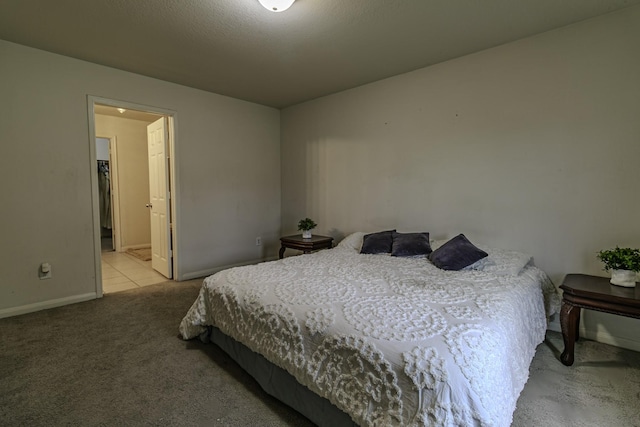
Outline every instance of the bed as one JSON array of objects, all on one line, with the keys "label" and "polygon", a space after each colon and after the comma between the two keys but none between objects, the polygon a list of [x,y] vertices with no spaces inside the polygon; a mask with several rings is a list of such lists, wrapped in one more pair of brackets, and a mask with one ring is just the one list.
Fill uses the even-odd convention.
[{"label": "bed", "polygon": [[544,272],[532,265],[531,257],[517,252],[484,248],[489,256],[460,271],[441,270],[424,256],[406,257],[360,253],[364,233],[354,233],[343,240],[336,248],[259,264],[225,270],[206,278],[196,300],[180,324],[180,334],[185,339],[199,338],[216,342],[256,378],[266,390],[300,411],[318,425],[354,424],[364,426],[420,425],[457,426],[510,426],[519,394],[528,379],[529,367],[537,347],[544,339],[548,317],[559,309],[559,300],[556,289]]}]

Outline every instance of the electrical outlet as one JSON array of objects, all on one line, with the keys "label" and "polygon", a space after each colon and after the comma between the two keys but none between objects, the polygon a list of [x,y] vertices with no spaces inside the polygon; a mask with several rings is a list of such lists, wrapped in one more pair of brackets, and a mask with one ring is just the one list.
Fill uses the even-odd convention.
[{"label": "electrical outlet", "polygon": [[255,245],[257,246],[261,246],[262,245],[262,241],[261,237],[256,237],[255,241]]}]

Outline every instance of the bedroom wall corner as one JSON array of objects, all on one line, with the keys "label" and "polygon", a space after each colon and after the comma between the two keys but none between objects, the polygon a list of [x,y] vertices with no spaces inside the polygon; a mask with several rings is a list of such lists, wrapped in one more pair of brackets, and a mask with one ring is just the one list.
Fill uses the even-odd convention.
[{"label": "bedroom wall corner", "polygon": [[[3,154],[0,158],[0,174],[5,202],[0,210],[0,232],[5,243],[0,249],[0,263],[3,273],[0,283],[0,313],[14,313],[45,308],[56,302],[69,303],[95,294],[96,271],[91,188],[90,144],[95,144],[88,128],[87,95],[174,111],[178,116],[176,138],[179,202],[178,269],[183,276],[221,266],[274,256],[277,252],[276,242],[280,232],[280,111],[275,109],[102,66],[0,40],[0,90],[4,101],[0,106],[0,140],[3,144]],[[43,261],[52,264],[52,279],[38,279],[38,268]],[[255,246],[255,236],[263,236],[263,247]]]},{"label": "bedroom wall corner", "polygon": [[[505,45],[284,109],[282,113],[282,162],[290,166],[282,171],[282,229],[293,230],[296,219],[308,214],[320,224],[319,231],[339,238],[351,232],[396,228],[400,231],[430,231],[433,238],[447,238],[463,232],[474,242],[528,252],[558,287],[567,272],[606,275],[595,255],[598,250],[618,245],[640,247],[640,199],[637,194],[640,120],[640,6],[635,6]],[[590,312],[585,314],[585,332],[601,340],[605,329],[621,347],[640,342],[640,321]]]}]

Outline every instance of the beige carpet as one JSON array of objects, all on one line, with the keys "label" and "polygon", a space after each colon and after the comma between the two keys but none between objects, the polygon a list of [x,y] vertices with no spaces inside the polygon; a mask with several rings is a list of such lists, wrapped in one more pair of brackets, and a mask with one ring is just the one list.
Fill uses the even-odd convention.
[{"label": "beige carpet", "polygon": [[[112,294],[100,299],[0,320],[0,426],[284,426],[307,427],[312,425],[307,419],[263,392],[253,379],[215,345],[178,339],[178,325],[198,294],[202,279],[185,282],[169,282]],[[531,367],[529,380],[517,404],[512,427],[640,427],[640,353],[585,340],[577,342],[574,367],[566,367],[558,360],[563,338],[558,333],[548,332],[546,341],[539,346]]]},{"label": "beige carpet", "polygon": [[143,261],[150,261],[152,258],[151,253],[151,249],[150,247],[148,248],[143,248],[131,249],[131,248],[127,250],[127,253]]}]

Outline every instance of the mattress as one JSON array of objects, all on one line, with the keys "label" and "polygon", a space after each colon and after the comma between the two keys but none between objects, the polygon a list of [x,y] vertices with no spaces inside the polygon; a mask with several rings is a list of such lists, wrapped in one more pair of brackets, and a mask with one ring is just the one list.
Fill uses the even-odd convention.
[{"label": "mattress", "polygon": [[401,258],[383,255],[364,255],[347,239],[337,247],[307,255],[226,270],[206,278],[197,298],[180,324],[180,333],[185,340],[209,334],[212,326],[290,374],[299,383],[346,413],[358,425],[510,426],[518,397],[528,379],[528,369],[537,347],[544,339],[548,316],[555,307],[555,288],[543,271],[527,262],[517,265],[524,258],[509,252],[489,252],[494,260],[490,268],[469,269],[457,272],[440,270],[423,257]]}]

